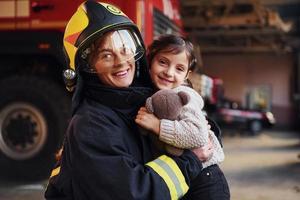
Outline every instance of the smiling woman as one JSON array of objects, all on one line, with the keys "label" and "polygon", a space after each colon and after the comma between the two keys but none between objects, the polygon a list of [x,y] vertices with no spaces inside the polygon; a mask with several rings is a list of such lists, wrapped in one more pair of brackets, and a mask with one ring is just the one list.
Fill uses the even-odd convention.
[{"label": "smiling woman", "polygon": [[211,154],[209,148],[198,148],[198,153],[187,150],[181,157],[172,157],[164,155],[156,158],[153,153],[149,138],[141,134],[140,130],[134,120],[138,110],[145,102],[146,98],[150,96],[153,90],[146,62],[145,50],[141,35],[135,24],[117,8],[107,4],[90,0],[83,3],[71,18],[66,28],[64,40],[64,46],[69,69],[72,70],[75,78],[75,90],[72,100],[73,113],[65,138],[60,158],[52,172],[45,195],[45,199],[100,199],[104,200],[117,199],[171,200],[180,198],[188,191],[188,184],[202,169],[201,161],[197,160],[202,158],[207,159]]},{"label": "smiling woman", "polygon": [[88,53],[91,52],[88,56],[88,66],[86,69],[87,71],[91,71],[96,73],[103,84],[118,87],[128,87],[132,82],[134,77],[135,71],[135,61],[141,58],[144,52],[142,48],[138,48],[139,44],[134,35],[127,30],[120,30],[116,31],[107,33],[102,37],[92,44],[91,47],[84,51]]}]

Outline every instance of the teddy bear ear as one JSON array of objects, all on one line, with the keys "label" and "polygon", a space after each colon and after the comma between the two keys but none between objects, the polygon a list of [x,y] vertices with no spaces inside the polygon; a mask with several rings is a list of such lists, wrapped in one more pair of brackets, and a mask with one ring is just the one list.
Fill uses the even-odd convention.
[{"label": "teddy bear ear", "polygon": [[152,97],[148,97],[146,101],[146,108],[149,113],[154,113],[154,110],[152,102]]},{"label": "teddy bear ear", "polygon": [[180,91],[178,94],[179,98],[180,97],[183,104],[184,105],[186,105],[190,100],[190,95],[187,93],[183,91]]}]

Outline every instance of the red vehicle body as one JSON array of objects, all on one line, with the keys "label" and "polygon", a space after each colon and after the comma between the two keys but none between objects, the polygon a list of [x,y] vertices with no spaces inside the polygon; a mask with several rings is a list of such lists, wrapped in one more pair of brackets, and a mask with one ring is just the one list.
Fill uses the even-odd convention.
[{"label": "red vehicle body", "polygon": [[248,130],[251,135],[253,135],[257,134],[265,128],[267,128],[272,127],[275,123],[275,119],[272,113],[271,112],[267,112],[251,110],[247,109],[231,108],[222,108],[222,107],[218,109],[218,113],[219,114],[215,115],[217,121],[222,125],[222,124],[227,125],[234,125],[239,127],[239,125],[243,125],[245,126],[241,128],[246,128],[246,130]]},{"label": "red vehicle body", "polygon": [[204,92],[202,95],[206,101],[205,107],[207,114],[222,126],[227,126],[236,128],[239,127],[248,131],[252,136],[260,132],[265,128],[269,128],[275,124],[275,119],[272,113],[268,111],[257,110],[242,108],[235,102],[228,99],[224,96],[224,92],[223,83],[222,79],[216,78],[212,78],[202,74],[203,81],[208,83],[202,85],[206,86],[202,89]]},{"label": "red vehicle body", "polygon": [[[62,78],[62,71],[66,67],[62,49],[63,32],[68,20],[83,0],[8,0],[0,2],[0,109],[0,175],[12,174],[21,178],[37,178],[47,176],[54,159],[54,155],[61,144],[69,116],[70,96],[65,90]],[[179,13],[179,0],[133,0],[129,1],[115,0],[102,2],[111,3],[118,7],[132,19],[140,28],[146,44],[150,43],[155,36],[165,33],[181,32],[181,23]]]}]

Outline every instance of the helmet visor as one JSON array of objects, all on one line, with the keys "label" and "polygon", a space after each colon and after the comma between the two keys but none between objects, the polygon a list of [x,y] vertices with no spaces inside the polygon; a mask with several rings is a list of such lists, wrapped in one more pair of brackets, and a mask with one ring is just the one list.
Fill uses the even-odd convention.
[{"label": "helmet visor", "polygon": [[90,66],[88,70],[91,72],[95,72],[94,67],[96,63],[105,67],[112,67],[121,65],[127,63],[133,63],[138,60],[142,57],[144,53],[144,49],[139,39],[135,33],[130,31],[131,30],[123,29],[109,32],[103,35],[92,44],[91,47],[85,50],[84,53],[88,54],[88,61]]}]

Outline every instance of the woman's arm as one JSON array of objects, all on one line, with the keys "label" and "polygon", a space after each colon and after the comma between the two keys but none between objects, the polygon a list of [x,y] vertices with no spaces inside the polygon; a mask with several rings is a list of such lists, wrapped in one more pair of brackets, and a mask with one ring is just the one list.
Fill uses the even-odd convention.
[{"label": "woman's arm", "polygon": [[152,200],[177,199],[186,193],[190,182],[201,170],[202,166],[193,152],[187,150],[181,157],[169,157],[165,155],[145,164],[138,162],[136,158],[127,149],[121,134],[120,129],[116,123],[114,125],[104,118],[100,121],[91,122],[87,125],[84,119],[78,119],[74,127],[72,132],[68,135],[66,143],[69,151],[64,153],[69,156],[70,162],[66,165],[71,165],[71,172],[72,180],[77,186],[75,193],[80,191],[84,191],[87,198],[92,199],[146,199]]}]

